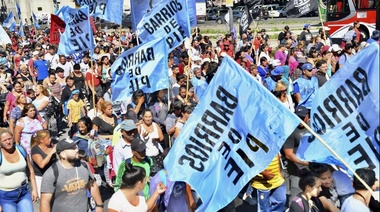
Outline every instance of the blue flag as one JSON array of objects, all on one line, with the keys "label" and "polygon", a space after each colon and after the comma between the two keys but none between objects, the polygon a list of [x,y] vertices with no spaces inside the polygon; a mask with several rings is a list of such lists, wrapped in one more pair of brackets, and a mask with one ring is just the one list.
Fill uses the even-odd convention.
[{"label": "blue flag", "polygon": [[[379,140],[380,136],[379,113],[379,48],[378,44],[374,43],[359,52],[347,61],[341,69],[335,73],[333,77],[320,88],[313,100],[311,112],[311,125],[314,131],[319,134],[324,141],[354,170],[365,167],[373,166],[378,178],[380,169],[379,164]],[[344,167],[342,163],[328,151],[326,147],[314,137],[305,137],[302,141],[297,153],[300,158],[307,161],[313,161],[332,164],[336,164]]]},{"label": "blue flag", "polygon": [[203,98],[203,94],[204,94],[208,86],[208,83],[204,80],[197,79],[196,77],[192,77],[190,81],[194,88],[194,91],[198,99],[201,100]]},{"label": "blue flag", "polygon": [[39,29],[40,28],[40,24],[39,26],[38,21],[36,15],[35,16],[34,12],[32,12],[33,22],[36,29]]},{"label": "blue flag", "polygon": [[207,89],[203,97],[184,126],[164,162],[164,167],[168,171],[169,177],[172,181],[185,181],[200,195],[203,203],[198,210],[213,212],[217,211],[232,201],[249,181],[267,167],[281,148],[287,138],[299,124],[300,120],[265,88],[260,84],[230,57],[226,56]]},{"label": "blue flag", "polygon": [[135,47],[129,50],[124,52],[116,59],[111,68],[111,72],[113,81],[111,85],[112,87],[112,101],[125,101],[129,96],[130,98],[135,90],[142,89],[146,93],[152,93],[157,90],[166,89],[169,87],[169,82],[166,45],[164,39],[157,39]]},{"label": "blue flag", "polygon": [[20,22],[18,35],[21,37],[25,37],[23,26],[23,24],[22,19]]},{"label": "blue flag", "polygon": [[16,1],[16,7],[18,19],[22,20],[21,19],[21,11],[19,3]]},{"label": "blue flag", "polygon": [[78,53],[90,50],[93,54],[94,42],[92,29],[90,24],[89,7],[82,7],[78,9],[71,8],[66,5],[59,10],[58,15],[66,22],[65,32],[61,34],[60,41],[58,49],[58,54],[67,55]]},{"label": "blue flag", "polygon": [[3,27],[5,27],[9,29],[10,31],[14,31],[14,30],[16,26],[16,24],[13,13],[11,12],[10,12],[6,20],[3,21]]},{"label": "blue flag", "polygon": [[187,1],[183,0],[172,0],[168,1],[162,1],[147,13],[139,23],[137,27],[138,31],[139,37],[143,42],[145,42],[159,38],[164,38],[168,46],[168,51],[171,52],[175,48],[180,45],[186,37],[189,38],[191,37],[190,31],[189,14],[187,8]]},{"label": "blue flag", "polygon": [[77,3],[82,6],[87,6],[90,8],[90,12],[91,16],[98,17],[107,21],[121,25],[122,21],[123,8],[123,4],[124,0],[90,0],[92,1],[84,0],[77,0]]},{"label": "blue flag", "polygon": [[[151,0],[130,0],[131,12],[132,26],[133,29],[137,29],[137,26],[145,14],[149,13],[151,10],[160,4],[169,1]],[[191,26],[196,26],[197,24],[196,11],[196,0],[176,0],[182,4],[186,1],[188,2],[188,14],[190,21]]]}]

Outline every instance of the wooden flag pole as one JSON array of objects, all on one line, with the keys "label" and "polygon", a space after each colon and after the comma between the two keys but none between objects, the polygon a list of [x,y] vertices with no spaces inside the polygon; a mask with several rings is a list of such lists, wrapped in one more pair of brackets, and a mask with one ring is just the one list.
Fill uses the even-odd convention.
[{"label": "wooden flag pole", "polygon": [[364,182],[364,181],[361,177],[356,174],[355,170],[354,170],[338,155],[323,139],[308,126],[305,122],[301,121],[301,124],[316,138],[327,148],[330,152],[348,168],[361,183],[365,186],[367,190],[372,191],[372,190],[368,185],[368,184]]},{"label": "wooden flag pole", "polygon": [[122,39],[121,41],[122,33],[122,24],[120,25],[119,36],[119,57],[121,53]]}]

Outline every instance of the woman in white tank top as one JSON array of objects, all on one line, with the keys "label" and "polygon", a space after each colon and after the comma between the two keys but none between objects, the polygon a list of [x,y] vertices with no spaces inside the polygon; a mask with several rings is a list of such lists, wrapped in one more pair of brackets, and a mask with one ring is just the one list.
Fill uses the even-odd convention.
[{"label": "woman in white tank top", "polygon": [[146,146],[146,155],[150,157],[158,156],[160,153],[160,151],[163,152],[162,148],[159,142],[162,142],[164,138],[162,131],[158,124],[152,121],[153,119],[153,114],[151,110],[149,109],[145,109],[142,114],[143,123],[138,127],[139,135],[140,133],[140,138],[145,142]]},{"label": "woman in white tank top", "polygon": [[[33,205],[32,201],[36,201],[38,197],[35,176],[30,160],[30,156],[26,154],[26,151],[20,146],[16,147],[12,134],[8,131],[1,131],[0,134],[1,153],[0,158],[0,204],[2,211],[33,211]],[[32,193],[29,187],[30,184],[32,187]],[[28,185],[28,179],[29,178],[30,182]],[[29,176],[26,174],[29,173]]]}]

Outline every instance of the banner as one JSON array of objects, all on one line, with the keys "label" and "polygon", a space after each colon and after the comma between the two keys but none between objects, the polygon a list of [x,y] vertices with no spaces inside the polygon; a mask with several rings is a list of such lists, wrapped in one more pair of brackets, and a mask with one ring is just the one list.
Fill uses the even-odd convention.
[{"label": "banner", "polygon": [[299,17],[303,15],[305,15],[310,12],[314,12],[314,11],[318,10],[318,1],[316,0],[289,0],[286,6],[287,10],[287,13],[288,17]]},{"label": "banner", "polygon": [[139,23],[137,27],[140,39],[145,42],[159,38],[165,38],[166,43],[168,47],[168,52],[171,52],[173,49],[182,44],[183,41],[186,37],[191,39],[189,19],[189,14],[187,8],[187,1],[183,0],[171,0],[169,1],[161,1],[160,4],[156,5],[150,12],[143,16],[143,19]]},{"label": "banner", "polygon": [[89,7],[82,7],[78,9],[71,8],[67,6],[65,6],[59,11],[58,15],[63,17],[66,23],[65,32],[61,34],[60,41],[57,53],[64,55],[68,55],[81,52],[90,50],[92,55],[94,47],[94,42],[93,33],[91,28],[89,12]]},{"label": "banner", "polygon": [[[374,43],[360,51],[346,62],[343,67],[336,72],[333,77],[320,88],[314,98],[311,111],[311,125],[313,130],[320,135],[337,154],[354,170],[360,168],[372,166],[379,178],[380,131],[379,118],[379,48],[378,44]],[[319,162],[339,165],[344,167],[342,163],[332,155],[323,144],[313,137],[305,137],[302,141],[297,154],[302,160]]]},{"label": "banner", "polygon": [[194,88],[194,91],[198,99],[201,100],[203,98],[203,94],[204,94],[208,86],[208,83],[204,80],[197,79],[196,77],[192,77],[190,81]]},{"label": "banner", "polygon": [[198,210],[213,212],[217,211],[232,201],[246,184],[255,176],[265,169],[279,151],[287,138],[299,124],[300,120],[265,88],[230,57],[226,56],[207,89],[203,97],[182,129],[171,150],[164,161],[164,166],[172,181],[185,181],[200,195],[203,203]]},{"label": "banner", "polygon": [[[131,12],[132,26],[133,29],[137,29],[137,26],[142,19],[143,19],[144,15],[148,13],[156,7],[161,4],[169,2],[169,0],[165,1],[159,0],[130,0]],[[183,5],[187,2],[188,2],[188,12],[187,17],[189,17],[191,26],[193,27],[197,25],[196,10],[196,0],[174,0]],[[172,12],[171,10],[168,11]]]},{"label": "banner", "polygon": [[239,31],[240,37],[243,33],[247,32],[247,30],[252,22],[253,20],[251,13],[250,13],[248,8],[246,5],[245,8],[241,17],[239,25]]},{"label": "banner", "polygon": [[6,32],[2,26],[0,26],[0,45],[5,44],[12,44],[12,42],[9,36]]},{"label": "banner", "polygon": [[16,1],[16,7],[18,19],[21,20],[21,11],[19,3]]},{"label": "banner", "polygon": [[51,14],[51,19],[50,36],[50,43],[52,44],[56,44],[60,42],[60,38],[62,32],[63,33],[65,30],[66,25],[64,21],[57,16],[55,15]]},{"label": "banner", "polygon": [[123,8],[124,0],[76,0],[77,4],[81,5],[82,6],[88,6],[89,8],[89,12],[91,16],[98,17],[107,21],[121,25],[122,24],[122,20]]},{"label": "banner", "polygon": [[40,24],[39,26],[38,21],[36,15],[35,16],[34,12],[32,12],[32,16],[34,25],[36,29],[39,29],[40,28]]},{"label": "banner", "polygon": [[112,101],[125,101],[128,97],[132,97],[133,92],[141,88],[146,93],[152,93],[158,90],[169,88],[169,78],[167,70],[168,66],[167,61],[167,53],[165,41],[164,39],[157,39],[152,41],[142,44],[122,53],[115,61],[111,67],[112,80]]},{"label": "banner", "polygon": [[9,31],[14,31],[14,30],[16,26],[16,24],[13,13],[11,12],[10,12],[7,18],[5,18],[7,19],[3,21],[3,27],[5,27],[9,29]]}]

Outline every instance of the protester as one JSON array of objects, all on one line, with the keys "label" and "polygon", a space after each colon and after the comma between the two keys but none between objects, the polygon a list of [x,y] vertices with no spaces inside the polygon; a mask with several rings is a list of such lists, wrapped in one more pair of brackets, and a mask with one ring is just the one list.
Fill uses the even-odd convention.
[{"label": "protester", "polygon": [[[79,161],[78,149],[76,143],[69,139],[65,139],[59,141],[56,147],[56,151],[58,156],[58,161],[47,170],[45,172],[42,179],[41,194],[40,207],[40,211],[44,212],[49,211],[87,211],[88,202],[86,192],[90,192],[93,199],[94,199],[96,206],[96,212],[103,211],[103,202],[99,192],[99,189],[96,183],[94,183],[94,178],[88,167],[88,163]],[[70,189],[64,189],[66,188],[72,188]]]},{"label": "protester", "polygon": [[9,129],[11,133],[15,133],[12,131],[14,131],[15,125],[17,122],[22,116],[22,112],[24,108],[24,107],[27,103],[27,99],[25,95],[23,94],[21,94],[17,96],[15,100],[16,106],[17,107],[14,107],[10,114],[9,125]]},{"label": "protester", "polygon": [[36,202],[38,197],[37,188],[34,171],[31,164],[30,156],[23,147],[16,145],[12,133],[6,130],[2,130],[0,133],[0,142],[1,146],[0,151],[0,156],[1,160],[0,167],[0,210],[4,211],[33,211],[33,202]]},{"label": "protester", "polygon": [[36,135],[32,137],[31,146],[32,146],[31,155],[31,156],[33,163],[32,163],[36,178],[37,189],[38,191],[38,196],[41,197],[41,187],[42,177],[45,172],[56,160],[56,146],[53,145],[49,132],[49,131],[45,130],[41,130],[36,132]]},{"label": "protester", "polygon": [[116,127],[117,123],[117,119],[116,115],[112,113],[112,107],[113,107],[111,103],[107,101],[103,101],[101,104],[101,108],[100,109],[103,113],[93,119],[93,129],[97,132],[100,137],[104,139],[111,140],[114,129]]},{"label": "protester", "polygon": [[161,194],[166,191],[166,186],[161,183],[157,185],[156,189],[149,198],[146,202],[141,192],[145,188],[147,176],[144,168],[132,165],[131,163],[125,163],[125,170],[122,176],[122,182],[120,188],[111,198],[108,204],[108,212],[115,212],[130,211],[143,212],[150,211],[153,209],[155,202],[160,195]]},{"label": "protester", "polygon": [[15,101],[15,100],[17,96],[22,94],[23,92],[22,84],[21,83],[16,81],[16,82],[13,83],[13,90],[7,94],[3,112],[3,122],[7,122],[9,114],[13,109],[16,106]]}]

